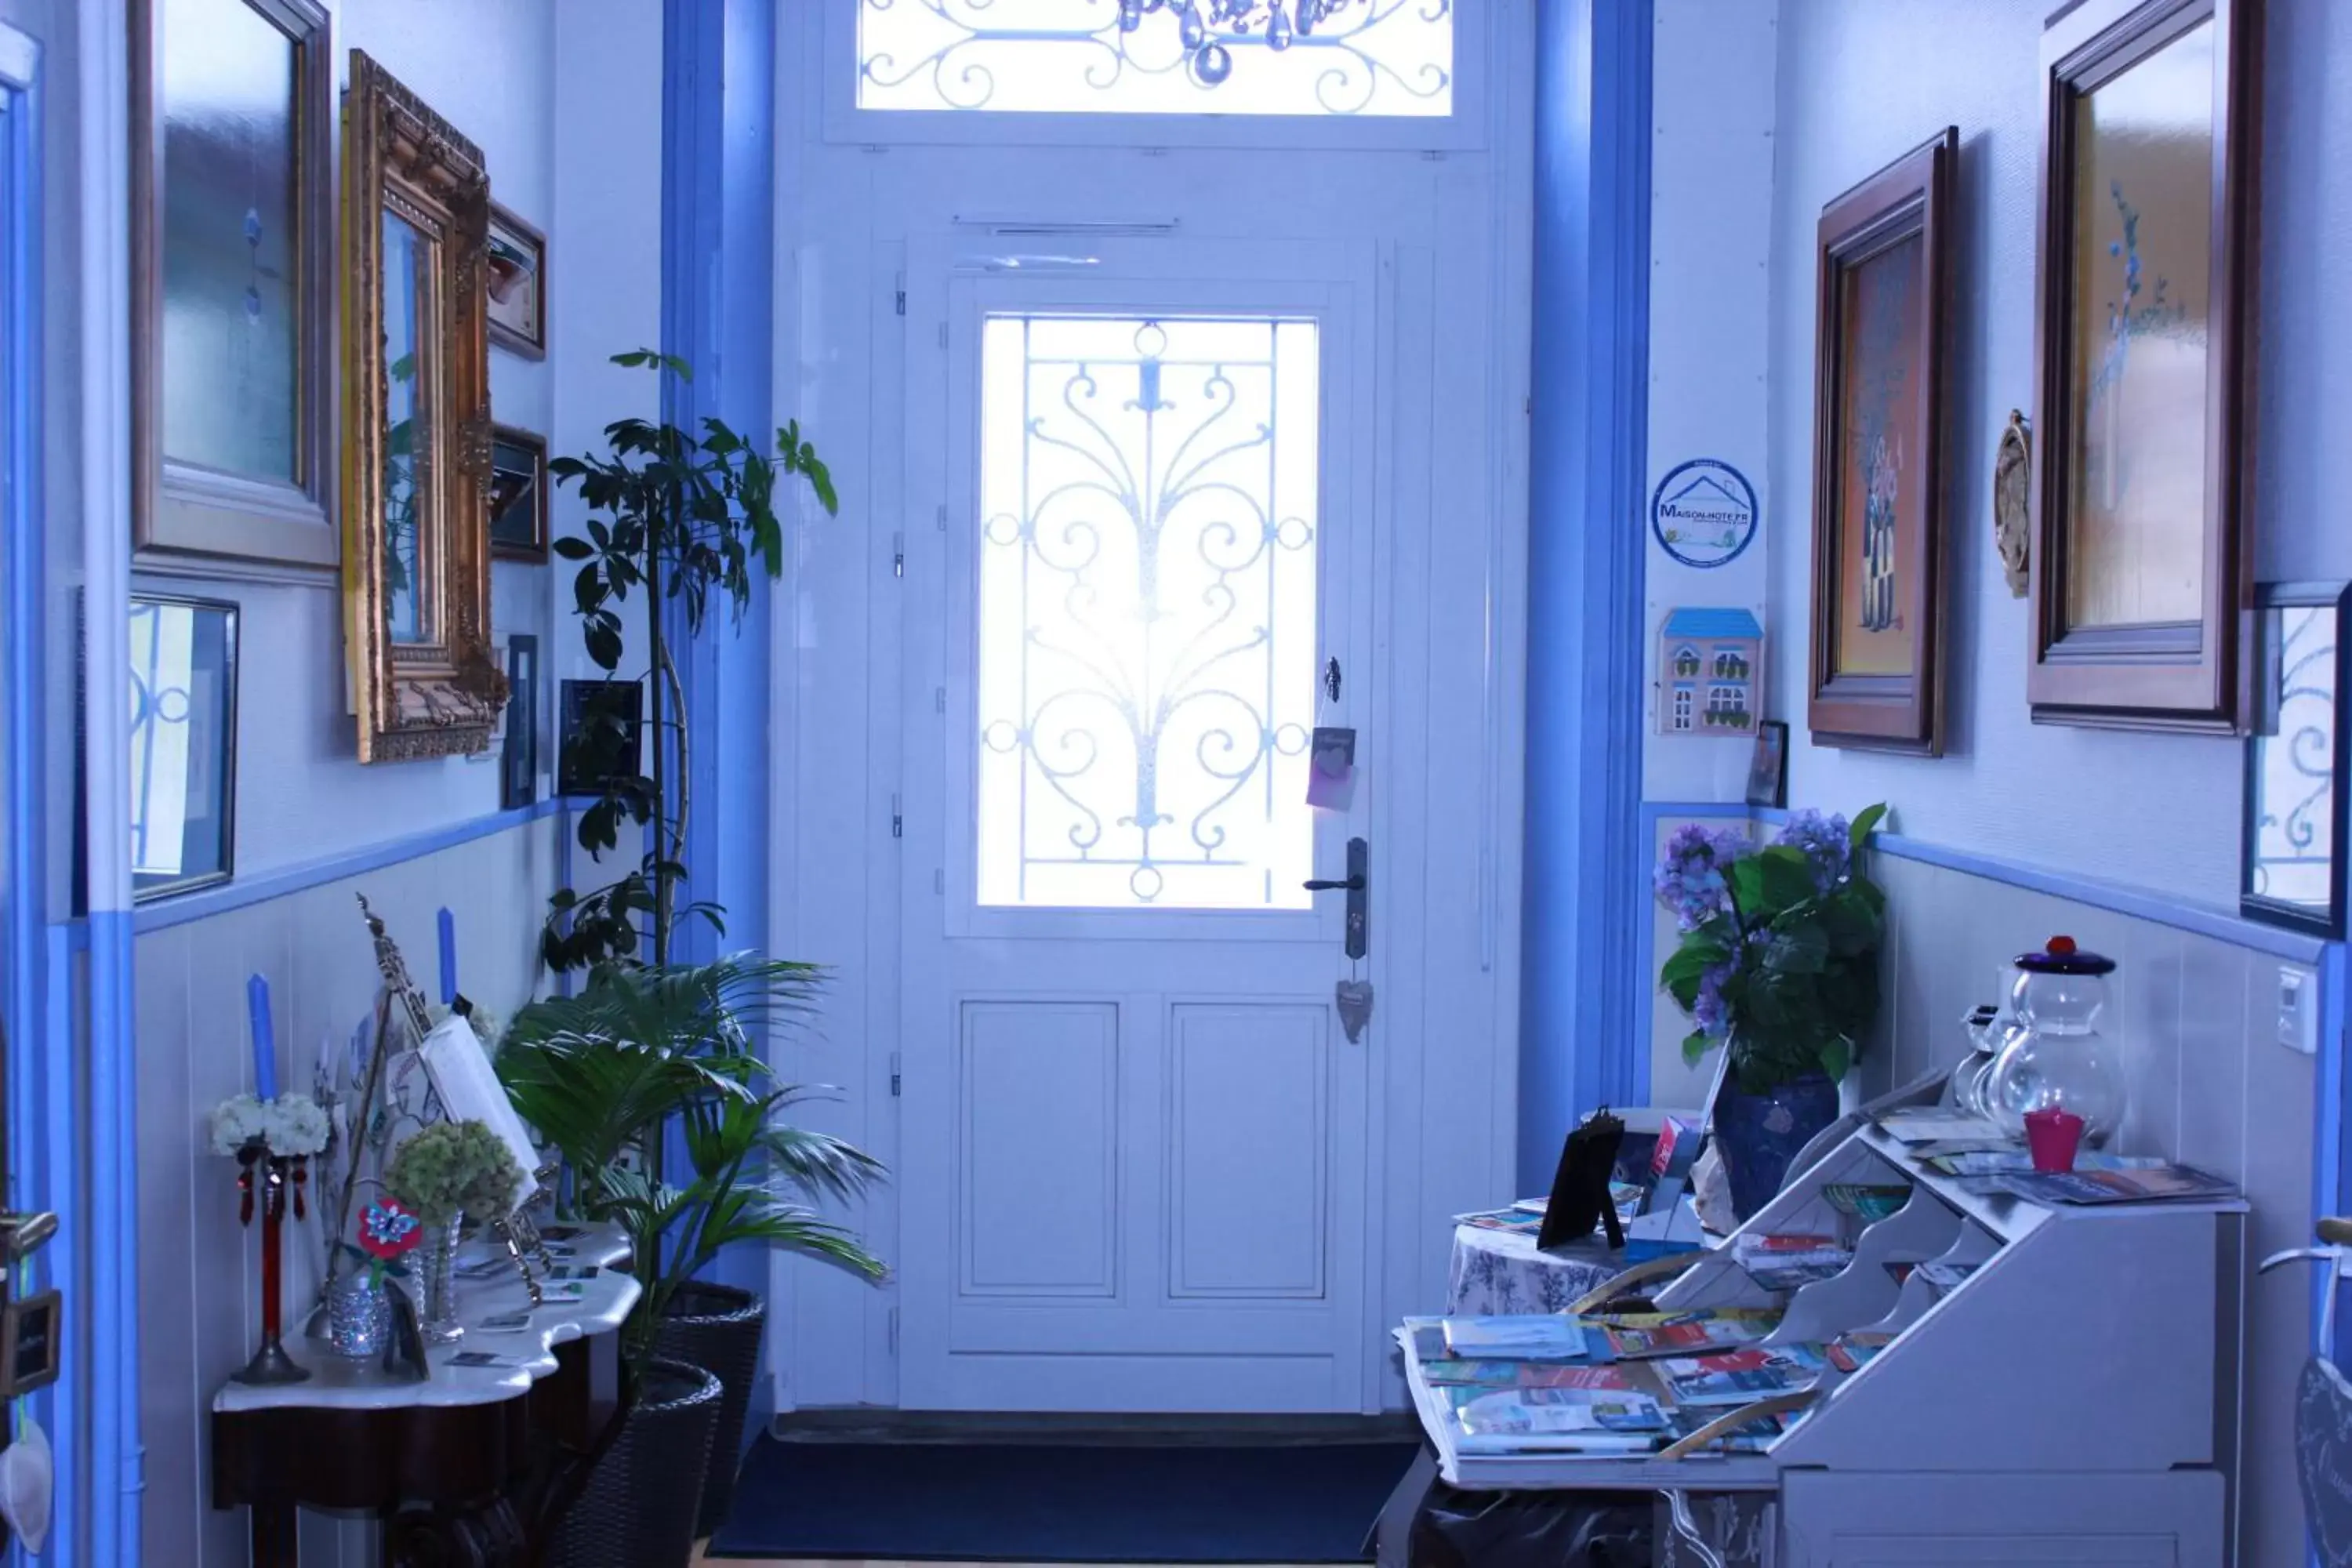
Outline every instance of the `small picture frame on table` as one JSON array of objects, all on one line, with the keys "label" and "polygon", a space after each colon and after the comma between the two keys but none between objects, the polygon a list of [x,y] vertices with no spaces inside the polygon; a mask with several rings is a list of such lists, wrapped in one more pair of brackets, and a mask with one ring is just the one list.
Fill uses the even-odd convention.
[{"label": "small picture frame on table", "polygon": [[1779,809],[1786,806],[1789,725],[1781,721],[1763,721],[1759,723],[1745,797],[1747,805],[1753,806]]},{"label": "small picture frame on table", "polygon": [[2347,928],[2347,772],[2352,739],[2343,715],[2347,691],[2352,691],[2352,654],[2346,638],[2352,626],[2352,585],[2337,583],[2263,584],[2256,595],[2254,723],[2245,745],[2241,913],[2247,919],[2342,941]]}]

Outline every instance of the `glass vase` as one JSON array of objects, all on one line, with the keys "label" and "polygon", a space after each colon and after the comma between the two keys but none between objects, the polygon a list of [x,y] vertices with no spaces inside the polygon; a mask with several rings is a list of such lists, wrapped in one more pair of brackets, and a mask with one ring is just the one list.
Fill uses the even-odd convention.
[{"label": "glass vase", "polygon": [[456,1213],[445,1224],[425,1226],[426,1238],[416,1253],[419,1285],[418,1315],[420,1334],[428,1344],[445,1344],[461,1338],[463,1331],[457,1320],[453,1267],[463,1215]]},{"label": "glass vase", "polygon": [[392,1318],[390,1294],[381,1280],[372,1280],[364,1268],[337,1279],[327,1296],[328,1338],[334,1353],[357,1361],[381,1356],[390,1337]]}]

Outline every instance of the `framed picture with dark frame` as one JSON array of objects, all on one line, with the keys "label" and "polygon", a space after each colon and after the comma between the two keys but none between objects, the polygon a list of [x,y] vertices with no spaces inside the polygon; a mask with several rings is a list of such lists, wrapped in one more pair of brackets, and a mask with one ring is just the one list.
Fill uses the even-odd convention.
[{"label": "framed picture with dark frame", "polygon": [[1942,347],[1951,277],[1950,202],[1958,153],[1958,129],[1948,128],[1826,205],[1818,227],[1815,440],[1808,725],[1815,744],[1934,754],[1941,752],[1943,617]]},{"label": "framed picture with dark frame", "polygon": [[509,810],[536,804],[539,761],[539,639],[535,634],[511,634],[506,640],[506,671],[509,686],[501,755],[501,808]]},{"label": "framed picture with dark frame", "polygon": [[2352,731],[2345,721],[2344,704],[2352,689],[2352,585],[2339,583],[2264,584],[2257,590],[2255,644],[2257,674],[2252,728],[2246,742],[2241,912],[2247,918],[2341,941],[2347,927],[2347,771],[2352,755]]},{"label": "framed picture with dark frame", "polygon": [[336,65],[328,8],[317,0],[131,0],[130,16],[131,305],[132,536],[139,550],[208,558],[229,575],[243,563],[331,570],[341,559],[341,539],[332,510],[339,449],[335,390],[336,172],[332,149]]},{"label": "framed picture with dark frame", "polygon": [[546,351],[546,241],[543,233],[496,202],[491,203],[488,231],[488,330],[491,342],[528,359],[543,358]]},{"label": "framed picture with dark frame", "polygon": [[234,874],[239,607],[235,603],[134,592],[129,616],[131,854],[133,901],[146,901],[228,881]]},{"label": "framed picture with dark frame", "polygon": [[489,496],[491,552],[495,558],[538,563],[548,560],[549,543],[548,521],[547,443],[544,437],[512,426],[493,425]]},{"label": "framed picture with dark frame", "polygon": [[2042,166],[2029,700],[2036,721],[2229,733],[2247,722],[2252,692],[2253,318],[2259,136],[2260,0],[2084,0],[2053,16],[2042,38],[2044,118]]},{"label": "framed picture with dark frame", "polygon": [[635,778],[643,773],[643,686],[636,681],[565,679],[562,684],[558,794],[568,796],[601,795],[614,781]]},{"label": "framed picture with dark frame", "polygon": [[1759,721],[1744,797],[1748,805],[1779,810],[1786,806],[1788,756],[1790,728],[1786,721]]}]

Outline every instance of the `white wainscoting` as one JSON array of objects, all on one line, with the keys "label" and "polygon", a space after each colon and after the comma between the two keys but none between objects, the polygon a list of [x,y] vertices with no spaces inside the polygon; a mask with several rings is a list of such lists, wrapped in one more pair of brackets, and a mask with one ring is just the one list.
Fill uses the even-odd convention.
[{"label": "white wainscoting", "polygon": [[[234,1162],[211,1153],[206,1139],[207,1114],[219,1099],[252,1089],[253,1058],[247,1021],[246,979],[259,973],[271,984],[283,1090],[309,1085],[322,1038],[341,1044],[371,1007],[379,978],[354,895],[364,892],[429,994],[436,994],[436,910],[447,906],[455,915],[461,992],[503,1016],[530,998],[539,973],[535,942],[546,899],[561,874],[567,818],[559,813],[447,847],[139,935],[136,948],[138,1174],[142,1416],[145,1444],[144,1560],[185,1568],[218,1568],[247,1563],[246,1511],[212,1509],[208,1411],[214,1391],[252,1352],[260,1321],[257,1233],[239,1230]],[[297,1359],[316,1359],[299,1337],[322,1257],[316,1209],[309,1221],[287,1227],[287,1323]],[[304,1516],[302,1562],[342,1568],[373,1561],[369,1526]]]}]

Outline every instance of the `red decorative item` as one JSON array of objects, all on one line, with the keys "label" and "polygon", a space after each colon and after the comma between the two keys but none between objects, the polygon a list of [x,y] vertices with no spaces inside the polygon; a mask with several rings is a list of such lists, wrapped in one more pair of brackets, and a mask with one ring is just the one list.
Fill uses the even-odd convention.
[{"label": "red decorative item", "polygon": [[258,1385],[292,1384],[309,1380],[310,1373],[294,1362],[282,1345],[282,1230],[291,1182],[298,1218],[302,1211],[300,1194],[307,1180],[307,1157],[274,1155],[258,1142],[247,1143],[238,1151],[241,1224],[250,1225],[254,1213],[256,1182],[261,1183],[263,1322],[263,1342],[234,1381]]},{"label": "red decorative item", "polygon": [[2032,1163],[2038,1173],[2062,1173],[2073,1171],[2079,1144],[2086,1124],[2083,1117],[2054,1106],[2026,1113],[2023,1119]]}]

